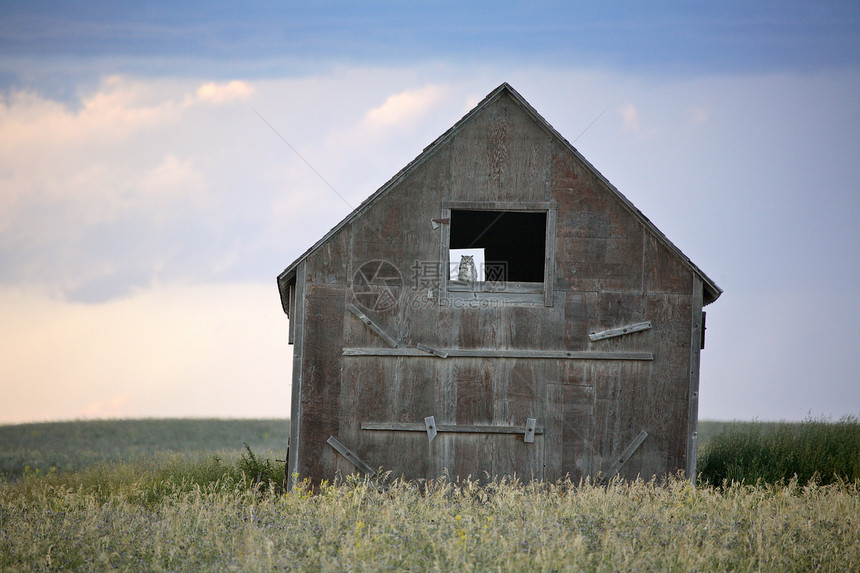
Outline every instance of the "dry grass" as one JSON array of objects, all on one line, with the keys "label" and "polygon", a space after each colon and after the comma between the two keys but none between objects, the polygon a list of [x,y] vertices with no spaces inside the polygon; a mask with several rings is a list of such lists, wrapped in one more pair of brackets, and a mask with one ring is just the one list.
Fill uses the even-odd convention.
[{"label": "dry grass", "polygon": [[[645,482],[614,483],[605,488],[589,484],[521,484],[504,480],[482,488],[470,483],[389,483],[385,489],[356,479],[339,485],[325,485],[317,496],[303,489],[280,495],[259,492],[245,479],[231,475],[203,484],[176,474],[154,472],[138,480],[115,478],[106,466],[98,479],[81,471],[78,485],[58,476],[29,477],[16,483],[0,485],[0,570],[71,570],[272,571],[678,571],[754,571],[858,570],[860,557],[860,482],[825,485],[732,485],[724,488],[692,487],[686,480],[672,480],[665,486]],[[128,472],[128,464],[112,465],[117,476]],[[99,488],[99,479],[114,485]]]},{"label": "dry grass", "polygon": [[[280,482],[279,452],[236,447],[253,434],[245,424],[215,424],[224,436],[213,441],[207,432],[205,449],[189,442],[187,453],[163,451],[172,433],[193,439],[194,428],[150,421],[116,426],[87,423],[68,439],[58,428],[24,426],[5,429],[10,434],[25,432],[16,447],[0,441],[12,466],[7,482],[0,479],[0,571],[66,570],[265,571],[760,571],[860,571],[860,480],[841,479],[838,472],[817,472],[834,476],[832,484],[779,477],[774,484],[747,472],[745,484],[726,482],[692,488],[688,481],[613,483],[606,487],[586,483],[530,484],[502,481],[481,488],[470,482],[451,484],[444,480],[420,484],[389,481],[384,486],[353,480],[323,487],[317,496],[301,488],[285,495],[264,478]],[[712,461],[745,459],[746,444],[797,443],[795,425],[788,432],[772,425],[762,429],[733,428],[707,452]],[[804,440],[804,459],[828,460],[856,450],[857,443],[844,429],[857,430],[856,418],[845,427],[801,427],[822,440]],[[74,471],[50,470],[56,452],[65,452]],[[104,439],[96,450],[92,432],[115,428],[122,439]],[[78,460],[75,439],[94,450]],[[766,440],[739,439],[754,434]],[[223,444],[233,448],[213,454]]]}]

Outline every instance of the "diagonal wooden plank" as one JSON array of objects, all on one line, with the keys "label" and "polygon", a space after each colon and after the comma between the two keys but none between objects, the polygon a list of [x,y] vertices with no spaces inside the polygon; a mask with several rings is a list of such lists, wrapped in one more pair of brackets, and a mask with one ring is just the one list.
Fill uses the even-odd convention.
[{"label": "diagonal wooden plank", "polygon": [[358,308],[353,305],[348,305],[347,309],[362,322],[372,331],[384,340],[387,344],[393,348],[397,348],[398,344],[396,340],[385,331],[371,319],[361,312]]},{"label": "diagonal wooden plank", "polygon": [[372,478],[377,472],[351,450],[347,448],[331,435],[326,442],[330,445],[367,476]]},{"label": "diagonal wooden plank", "polygon": [[638,323],[614,328],[603,331],[590,333],[588,338],[592,341],[595,341],[629,334],[646,330],[651,328],[651,322],[648,321]]},{"label": "diagonal wooden plank", "polygon": [[447,358],[448,352],[443,350],[437,349],[428,345],[419,342],[416,346],[418,350],[429,353],[441,358]]},{"label": "diagonal wooden plank", "polygon": [[643,429],[639,433],[622,453],[621,455],[616,458],[610,468],[602,477],[603,482],[607,482],[615,476],[647,437],[648,436],[647,432]]}]

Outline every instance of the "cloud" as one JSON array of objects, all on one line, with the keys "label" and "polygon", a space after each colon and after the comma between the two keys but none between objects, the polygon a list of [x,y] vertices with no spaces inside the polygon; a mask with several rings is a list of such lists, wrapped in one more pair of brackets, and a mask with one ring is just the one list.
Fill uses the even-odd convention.
[{"label": "cloud", "polygon": [[[84,95],[77,106],[70,106],[30,92],[20,91],[0,98],[0,171],[6,179],[0,191],[5,201],[18,200],[23,196],[43,198],[77,196],[90,191],[97,175],[111,172],[110,164],[122,170],[127,181],[129,159],[124,153],[129,146],[159,131],[177,125],[187,104],[187,97],[174,93],[153,94],[158,86],[112,76],[104,80],[97,91]],[[116,181],[110,181],[111,188],[116,188]],[[179,102],[172,95],[180,95]]]},{"label": "cloud", "polygon": [[[245,176],[241,185],[234,180],[243,176],[241,166],[253,164],[224,143],[246,137],[234,128],[222,133],[223,126],[242,120],[233,113],[199,103],[193,83],[183,80],[142,80],[112,75],[71,105],[22,90],[0,97],[0,240],[0,284],[49,284],[58,294],[93,301],[127,293],[131,288],[146,286],[163,272],[183,274],[188,279],[206,267],[213,269],[222,242],[232,242],[236,225],[266,214],[266,199],[249,212],[244,196],[248,189],[263,187],[252,183],[254,176]],[[204,92],[217,100],[248,92],[239,81]],[[245,116],[243,128],[258,127]]]},{"label": "cloud", "polygon": [[176,121],[188,104],[188,97],[173,98],[171,94],[157,93],[158,83],[151,84],[118,76],[103,79],[97,90],[82,95],[77,105],[70,106],[28,91],[14,91],[5,96],[0,96],[0,153],[13,155],[21,160],[21,150],[39,149],[46,158],[53,159],[50,152],[88,144],[112,145],[138,133],[151,130]]},{"label": "cloud", "polygon": [[196,90],[197,100],[216,104],[220,104],[229,102],[246,100],[254,93],[254,88],[243,81],[235,80],[230,82],[221,84],[211,83],[204,84]]},{"label": "cloud", "polygon": [[205,176],[193,166],[192,160],[188,159],[183,160],[171,155],[167,155],[161,164],[142,176],[138,189],[138,195],[140,199],[150,199],[154,197],[159,197],[165,200],[172,201],[193,198],[201,199],[205,192]]},{"label": "cloud", "polygon": [[623,127],[638,134],[641,130],[640,115],[638,109],[629,103],[621,107],[619,111],[623,121]]},{"label": "cloud", "polygon": [[440,101],[444,94],[444,90],[440,86],[429,85],[422,88],[403,91],[389,96],[382,105],[368,111],[365,117],[365,121],[368,125],[378,127],[388,127],[405,124],[413,124],[424,116]]}]

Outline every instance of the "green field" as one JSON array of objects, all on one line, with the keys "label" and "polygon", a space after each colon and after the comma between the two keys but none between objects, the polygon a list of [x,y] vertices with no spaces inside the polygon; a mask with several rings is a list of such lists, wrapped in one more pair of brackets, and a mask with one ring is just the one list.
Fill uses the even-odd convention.
[{"label": "green field", "polygon": [[697,469],[701,481],[715,486],[734,481],[753,483],[760,480],[770,483],[786,482],[794,478],[804,484],[814,479],[821,484],[860,479],[860,419],[854,416],[846,416],[836,421],[821,419],[808,419],[802,422],[735,422],[724,426],[710,436],[699,449]]},{"label": "green field", "polygon": [[[289,434],[289,419],[224,420],[220,419],[139,419],[135,420],[102,420],[0,425],[0,476],[12,481],[19,478],[26,472],[74,471],[101,462],[133,461],[152,454],[174,453],[195,454],[236,453],[243,450],[245,443],[257,454],[270,459],[283,459]],[[732,424],[726,422],[702,421],[699,425],[699,449],[707,444],[710,438]]]},{"label": "green field", "polygon": [[173,453],[201,456],[220,454],[234,456],[247,445],[257,454],[276,459],[284,459],[289,432],[289,419],[222,420],[218,419],[142,419],[138,420],[106,420],[0,425],[0,476],[14,481],[26,473],[79,470],[100,462],[118,462],[138,460],[150,455]]},{"label": "green field", "polygon": [[[0,426],[0,448],[7,478],[0,483],[0,571],[74,570],[235,571],[769,571],[847,571],[860,569],[860,481],[755,483],[692,487],[688,480],[616,482],[604,487],[588,483],[525,484],[501,480],[486,487],[443,481],[417,483],[348,481],[325,485],[316,496],[303,488],[285,494],[264,476],[277,480],[288,423],[284,420],[145,420]],[[701,442],[719,444],[719,427]]]},{"label": "green field", "polygon": [[[202,455],[219,453],[235,456],[246,444],[257,454],[269,459],[283,459],[289,434],[289,419],[224,420],[220,419],[137,419],[133,420],[101,420],[0,425],[0,476],[12,481],[20,478],[26,472],[74,471],[101,462],[133,461],[152,454],[175,453]],[[701,421],[699,428],[699,447],[705,446],[712,436],[732,424],[727,422]]]}]

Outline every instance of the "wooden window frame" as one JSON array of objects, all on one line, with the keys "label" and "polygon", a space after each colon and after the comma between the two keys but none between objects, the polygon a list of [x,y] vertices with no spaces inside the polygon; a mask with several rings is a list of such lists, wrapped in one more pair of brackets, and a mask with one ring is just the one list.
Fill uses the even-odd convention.
[{"label": "wooden window frame", "polygon": [[447,201],[442,203],[442,220],[447,220],[449,224],[441,225],[440,258],[446,273],[450,267],[450,254],[451,214],[452,210],[467,210],[513,212],[538,212],[546,214],[544,277],[543,283],[528,283],[506,282],[502,289],[494,289],[481,283],[471,286],[453,284],[445,273],[441,285],[440,299],[456,306],[458,303],[469,305],[476,301],[486,304],[509,304],[553,306],[553,291],[555,258],[557,206],[554,202],[527,202],[523,203]]}]

